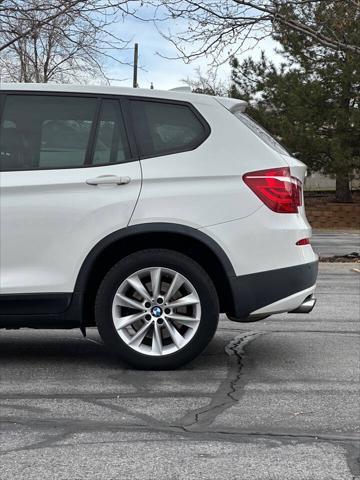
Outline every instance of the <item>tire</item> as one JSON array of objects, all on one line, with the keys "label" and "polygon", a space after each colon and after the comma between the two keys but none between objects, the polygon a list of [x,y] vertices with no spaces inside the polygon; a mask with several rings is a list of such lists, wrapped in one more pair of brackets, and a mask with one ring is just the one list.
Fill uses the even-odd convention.
[{"label": "tire", "polygon": [[215,334],[219,317],[219,304],[216,290],[210,278],[203,268],[187,256],[174,251],[162,249],[148,249],[131,254],[116,263],[105,276],[98,289],[95,305],[95,319],[99,333],[106,346],[120,359],[138,369],[151,370],[163,370],[174,369],[191,361],[203,351]]}]

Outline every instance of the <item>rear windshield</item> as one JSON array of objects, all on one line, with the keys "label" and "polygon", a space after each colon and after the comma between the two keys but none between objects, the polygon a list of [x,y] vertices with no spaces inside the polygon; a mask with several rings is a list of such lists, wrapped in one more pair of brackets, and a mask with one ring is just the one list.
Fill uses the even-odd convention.
[{"label": "rear windshield", "polygon": [[235,112],[234,115],[254,133],[263,141],[269,146],[279,153],[286,155],[289,155],[289,152],[276,140],[272,137],[268,131],[267,131],[260,125],[254,120],[246,114],[239,112]]}]

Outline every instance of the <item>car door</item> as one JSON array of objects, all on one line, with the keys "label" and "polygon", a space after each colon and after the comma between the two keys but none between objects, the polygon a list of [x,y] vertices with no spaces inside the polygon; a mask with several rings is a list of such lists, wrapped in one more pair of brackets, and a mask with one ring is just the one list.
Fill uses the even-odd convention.
[{"label": "car door", "polygon": [[80,268],[89,251],[105,236],[128,225],[140,192],[141,182],[141,171],[139,161],[130,146],[119,99],[75,94],[9,92],[3,95],[0,137],[0,266],[0,294],[52,292],[72,292]]}]

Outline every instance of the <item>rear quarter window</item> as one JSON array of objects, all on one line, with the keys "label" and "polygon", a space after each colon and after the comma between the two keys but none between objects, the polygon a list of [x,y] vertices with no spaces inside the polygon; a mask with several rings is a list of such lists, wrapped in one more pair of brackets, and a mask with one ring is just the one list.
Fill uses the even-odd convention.
[{"label": "rear quarter window", "polygon": [[132,119],[138,146],[140,151],[141,157],[151,157],[181,152],[194,149],[198,146],[207,138],[210,129],[204,120],[188,105],[153,101],[131,100],[131,107]]}]

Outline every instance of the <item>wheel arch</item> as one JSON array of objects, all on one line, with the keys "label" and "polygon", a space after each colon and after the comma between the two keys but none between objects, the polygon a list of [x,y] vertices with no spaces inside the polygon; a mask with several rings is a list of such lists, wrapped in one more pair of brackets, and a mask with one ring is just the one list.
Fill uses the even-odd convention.
[{"label": "wheel arch", "polygon": [[89,253],[83,263],[76,281],[74,292],[79,292],[82,298],[82,325],[94,325],[93,308],[96,292],[107,271],[118,261],[130,254],[140,250],[151,248],[164,248],[177,251],[188,256],[198,263],[206,270],[213,282],[218,294],[221,312],[231,311],[233,303],[230,280],[235,274],[232,264],[222,248],[210,237],[197,229],[183,225],[167,223],[153,223],[130,226],[112,233],[100,241]]}]

